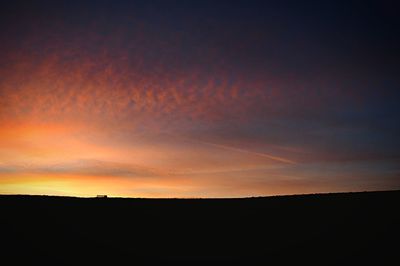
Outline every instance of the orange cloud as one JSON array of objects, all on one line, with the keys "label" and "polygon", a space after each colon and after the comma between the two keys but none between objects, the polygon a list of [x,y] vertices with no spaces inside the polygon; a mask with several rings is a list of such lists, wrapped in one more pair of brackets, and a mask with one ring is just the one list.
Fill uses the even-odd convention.
[{"label": "orange cloud", "polygon": [[[308,88],[304,81],[279,77],[251,68],[240,71],[224,62],[219,50],[212,47],[192,53],[168,54],[168,46],[175,41],[165,40],[166,45],[145,34],[148,30],[139,27],[130,30],[131,36],[125,31],[100,35],[92,28],[67,33],[67,37],[60,36],[56,26],[41,34],[27,34],[23,48],[6,52],[0,71],[0,193],[32,193],[80,195],[110,194],[116,196],[198,197],[207,196],[246,196],[258,194],[274,194],[321,191],[329,187],[333,189],[335,184],[309,180],[303,166],[305,161],[312,163],[327,154],[322,144],[322,156],[316,156],[308,144],[319,137],[317,130],[308,130],[302,114],[307,111],[325,123],[325,117],[318,113],[325,102],[320,100],[330,96],[326,89]],[[296,131],[287,125],[294,121]],[[299,170],[294,175],[290,170],[295,168]]]}]

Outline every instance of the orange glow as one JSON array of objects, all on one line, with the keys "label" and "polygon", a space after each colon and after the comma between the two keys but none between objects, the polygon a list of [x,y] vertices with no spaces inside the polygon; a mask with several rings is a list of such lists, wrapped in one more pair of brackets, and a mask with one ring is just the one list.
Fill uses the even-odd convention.
[{"label": "orange glow", "polygon": [[[263,154],[195,141],[169,135],[139,136],[130,139],[129,145],[124,145],[113,139],[111,132],[96,133],[98,129],[85,127],[81,124],[61,124],[53,123],[40,125],[26,124],[20,125],[10,124],[1,131],[1,146],[0,157],[3,168],[0,178],[0,193],[69,195],[82,196],[92,196],[96,194],[107,194],[111,196],[157,197],[196,197],[221,196],[221,189],[226,190],[222,195],[243,196],[258,190],[253,188],[239,189],[244,183],[236,179],[231,185],[226,184],[224,173],[254,169],[258,167],[266,168],[284,164],[281,159],[269,158]],[[266,191],[259,190],[260,195]],[[231,189],[237,191],[232,194]],[[235,161],[235,165],[230,164]]]}]

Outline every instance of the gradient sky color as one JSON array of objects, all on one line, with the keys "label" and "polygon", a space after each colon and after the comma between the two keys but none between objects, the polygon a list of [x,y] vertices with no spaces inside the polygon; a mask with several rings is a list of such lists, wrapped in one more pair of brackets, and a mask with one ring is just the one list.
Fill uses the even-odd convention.
[{"label": "gradient sky color", "polygon": [[0,26],[0,194],[38,194],[88,196],[99,194],[128,197],[230,197],[348,191],[400,189],[400,18],[396,1],[9,1],[1,3]]}]

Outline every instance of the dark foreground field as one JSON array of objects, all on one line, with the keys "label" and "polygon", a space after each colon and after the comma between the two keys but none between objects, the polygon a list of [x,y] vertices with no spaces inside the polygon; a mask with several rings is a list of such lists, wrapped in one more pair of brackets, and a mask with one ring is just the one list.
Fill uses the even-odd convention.
[{"label": "dark foreground field", "polygon": [[248,265],[274,265],[283,263],[333,265],[353,264],[398,265],[400,226],[399,213],[400,191],[387,192],[374,192],[239,199],[197,199],[191,200],[157,199],[94,199],[36,196],[0,196],[1,234],[1,261],[11,259],[6,265],[22,262],[27,265],[50,263],[54,265],[67,264],[72,265],[102,263],[113,265],[120,263],[131,265],[159,264],[207,265],[224,263]]}]

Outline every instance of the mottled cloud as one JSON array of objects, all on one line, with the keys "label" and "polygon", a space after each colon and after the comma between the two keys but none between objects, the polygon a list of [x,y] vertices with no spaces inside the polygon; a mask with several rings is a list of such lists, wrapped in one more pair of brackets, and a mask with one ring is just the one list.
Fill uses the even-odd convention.
[{"label": "mottled cloud", "polygon": [[[206,2],[197,4],[199,8],[171,6],[167,15],[153,3],[113,3],[79,4],[68,1],[61,5],[38,1],[21,5],[10,3],[0,26],[0,174],[0,192],[22,191],[89,194],[96,193],[95,188],[86,192],[82,189],[99,179],[102,191],[107,192],[107,184],[114,183],[107,194],[157,196],[235,196],[399,187],[399,170],[395,165],[399,158],[398,76],[395,49],[386,42],[382,32],[373,32],[374,39],[353,23],[353,17],[341,17],[355,28],[337,29],[322,14],[310,14],[301,7],[295,8],[292,15],[283,20],[278,16],[282,10],[276,7],[260,10],[249,3],[247,9],[213,3],[211,9]],[[372,174],[365,172],[365,165],[373,165]],[[299,25],[307,25],[306,31],[300,31]],[[371,26],[365,17],[359,19]],[[41,180],[45,183],[36,189]]]}]

